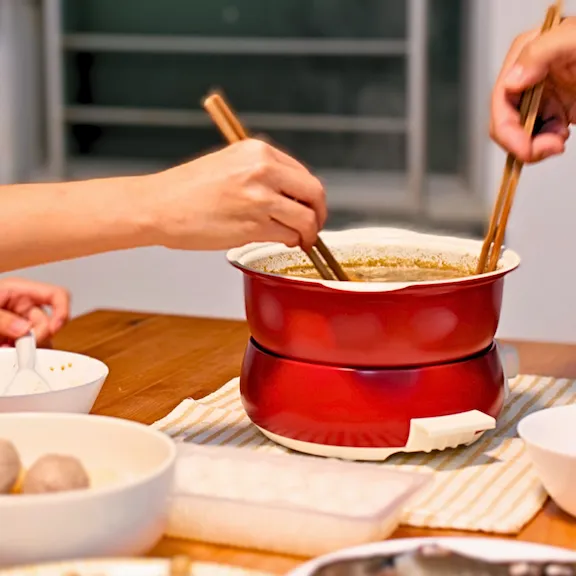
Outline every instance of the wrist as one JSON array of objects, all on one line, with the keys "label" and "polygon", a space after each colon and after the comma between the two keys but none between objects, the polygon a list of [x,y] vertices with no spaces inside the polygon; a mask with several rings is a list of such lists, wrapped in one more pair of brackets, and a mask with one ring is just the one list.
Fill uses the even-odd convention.
[{"label": "wrist", "polygon": [[154,186],[154,175],[146,175],[126,178],[123,183],[123,201],[121,209],[121,218],[125,223],[126,232],[130,239],[131,247],[147,247],[161,245],[161,224],[159,214],[158,200],[156,196],[156,186]]}]

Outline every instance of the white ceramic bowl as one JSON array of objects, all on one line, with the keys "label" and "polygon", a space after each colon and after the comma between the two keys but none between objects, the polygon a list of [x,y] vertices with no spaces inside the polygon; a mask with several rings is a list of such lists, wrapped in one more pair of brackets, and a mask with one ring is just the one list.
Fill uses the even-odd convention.
[{"label": "white ceramic bowl", "polygon": [[537,474],[544,487],[550,496],[560,508],[572,516],[576,516],[576,405],[571,405],[542,410],[531,414],[521,420],[518,426],[518,434],[524,440],[527,452]]},{"label": "white ceramic bowl", "polygon": [[111,557],[141,555],[154,546],[161,537],[166,527],[169,497],[172,486],[176,453],[175,444],[167,435],[138,423],[109,417],[77,414],[22,413],[18,414],[0,414],[0,438],[10,439],[19,451],[25,468],[41,455],[53,452],[75,456],[81,460],[92,480],[92,487],[86,490],[38,495],[0,495],[0,564],[7,565],[92,557]]},{"label": "white ceramic bowl", "polygon": [[[54,391],[46,393],[11,396],[0,396],[0,413],[11,412],[52,412],[89,413],[93,406],[109,373],[108,367],[102,362],[91,357],[64,351],[40,349],[37,352],[36,369],[52,387]],[[0,349],[0,383],[11,382],[17,370],[16,350],[12,348]]]}]

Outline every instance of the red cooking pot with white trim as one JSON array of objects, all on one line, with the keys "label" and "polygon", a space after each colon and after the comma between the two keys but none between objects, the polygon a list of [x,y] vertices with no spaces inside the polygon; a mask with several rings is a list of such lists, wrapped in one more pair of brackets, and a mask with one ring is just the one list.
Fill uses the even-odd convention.
[{"label": "red cooking pot with white trim", "polygon": [[[282,276],[276,271],[309,263],[300,249],[289,249],[282,245],[257,243],[229,251],[228,260],[243,272],[247,320],[254,340],[269,351],[284,357],[302,361],[349,367],[406,367],[445,363],[477,354],[491,345],[499,323],[505,275],[519,266],[520,258],[511,250],[504,251],[496,272],[453,279],[418,282],[341,282]],[[365,262],[389,257],[449,264],[473,268],[481,249],[481,241],[433,235],[389,228],[370,228],[335,232],[323,232],[322,237],[340,262]]]}]

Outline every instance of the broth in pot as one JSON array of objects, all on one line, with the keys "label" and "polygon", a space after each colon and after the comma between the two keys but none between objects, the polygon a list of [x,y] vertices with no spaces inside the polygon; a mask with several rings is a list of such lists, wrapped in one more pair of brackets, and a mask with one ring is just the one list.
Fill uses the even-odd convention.
[{"label": "broth in pot", "polygon": [[[446,266],[426,266],[392,265],[384,261],[379,264],[359,265],[342,264],[344,269],[355,281],[372,282],[393,282],[397,283],[410,282],[424,282],[454,279],[472,275],[472,271],[462,268]],[[281,276],[315,279],[322,279],[317,271],[311,264],[284,268],[275,272]]]}]

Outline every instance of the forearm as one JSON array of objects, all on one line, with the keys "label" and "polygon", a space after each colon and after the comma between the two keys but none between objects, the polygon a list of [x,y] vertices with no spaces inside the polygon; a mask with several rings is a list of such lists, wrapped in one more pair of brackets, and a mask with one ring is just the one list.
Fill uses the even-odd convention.
[{"label": "forearm", "polygon": [[149,245],[151,227],[147,216],[141,208],[145,203],[140,196],[139,177],[127,177],[78,182],[0,186],[0,272],[56,261],[63,260],[110,251]]}]

